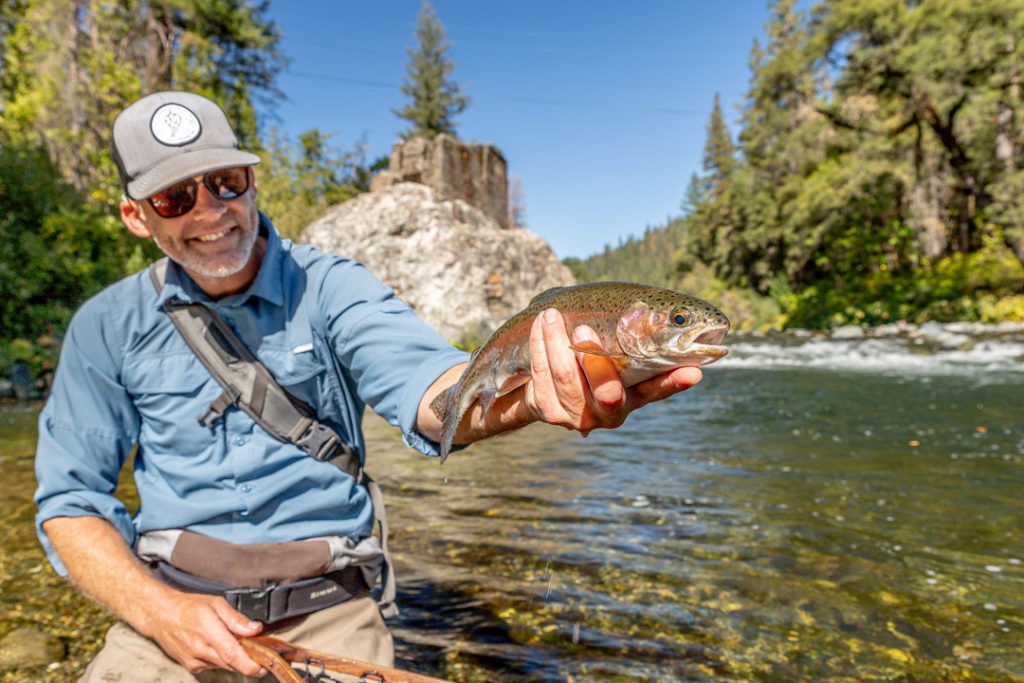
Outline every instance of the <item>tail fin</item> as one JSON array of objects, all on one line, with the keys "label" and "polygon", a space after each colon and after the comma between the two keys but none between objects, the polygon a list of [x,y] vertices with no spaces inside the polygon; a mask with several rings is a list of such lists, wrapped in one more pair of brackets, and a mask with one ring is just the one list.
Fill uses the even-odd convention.
[{"label": "tail fin", "polygon": [[431,409],[441,423],[441,439],[440,462],[444,463],[451,449],[458,423],[458,419],[456,403],[457,389],[460,385],[457,383],[437,395],[431,403]]}]

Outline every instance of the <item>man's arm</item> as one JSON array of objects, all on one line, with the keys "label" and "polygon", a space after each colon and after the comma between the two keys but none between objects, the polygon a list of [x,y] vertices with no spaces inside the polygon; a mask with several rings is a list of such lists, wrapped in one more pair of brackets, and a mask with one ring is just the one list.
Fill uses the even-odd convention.
[{"label": "man's arm", "polygon": [[184,593],[173,589],[153,578],[113,527],[104,518],[85,516],[81,517],[56,517],[43,522],[43,528],[76,584],[88,595],[105,606],[143,635],[153,640],[171,657],[193,673],[210,668],[222,668],[253,676],[265,675],[265,671],[251,659],[236,638],[240,636],[254,636],[262,630],[261,624],[250,620],[230,607],[223,597]]},{"label": "man's arm", "polygon": [[[530,345],[533,381],[496,400],[486,415],[477,404],[460,426],[454,442],[465,444],[540,421],[563,426],[586,434],[594,429],[619,427],[633,410],[689,388],[702,379],[701,369],[692,367],[679,368],[629,388],[624,387],[614,363],[607,357],[573,352],[563,316],[551,308],[538,316],[531,329]],[[450,369],[431,385],[421,401],[417,417],[417,431],[436,441],[440,439],[440,422],[430,407],[434,398],[457,381],[465,368],[465,363]],[[600,343],[597,333],[582,325],[573,331],[573,341],[591,340]]]}]

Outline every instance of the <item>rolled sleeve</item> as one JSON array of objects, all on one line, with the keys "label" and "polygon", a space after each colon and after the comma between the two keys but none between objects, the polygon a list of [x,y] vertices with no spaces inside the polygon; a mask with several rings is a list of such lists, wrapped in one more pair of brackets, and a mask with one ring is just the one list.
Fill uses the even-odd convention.
[{"label": "rolled sleeve", "polygon": [[[416,316],[410,307],[364,268],[357,266],[346,270],[344,277],[330,285],[346,291],[360,291],[360,299],[340,314],[330,318],[329,331],[335,351],[356,382],[360,396],[374,411],[399,428],[407,445],[428,455],[438,455],[439,446],[415,430],[419,405],[428,388],[448,369],[468,360],[468,354],[453,347],[436,331]],[[323,301],[337,301],[339,297],[326,296]]]},{"label": "rolled sleeve", "polygon": [[135,444],[137,416],[129,396],[116,380],[116,369],[100,327],[93,323],[103,315],[95,315],[102,302],[95,302],[73,320],[62,349],[58,372],[50,396],[39,418],[39,432],[35,468],[38,485],[35,493],[37,533],[51,563],[61,576],[68,573],[42,528],[43,521],[57,517],[95,516],[105,518],[124,536],[127,543],[134,543],[135,533],[130,516],[122,502],[114,496],[120,471]]}]

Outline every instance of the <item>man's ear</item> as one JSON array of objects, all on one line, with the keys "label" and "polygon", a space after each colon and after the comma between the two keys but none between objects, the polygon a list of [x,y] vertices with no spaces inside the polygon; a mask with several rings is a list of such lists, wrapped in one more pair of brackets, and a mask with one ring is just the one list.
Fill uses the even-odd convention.
[{"label": "man's ear", "polygon": [[120,204],[120,208],[121,218],[127,229],[135,236],[145,239],[152,237],[152,233],[147,222],[141,203],[127,198],[123,198]]}]

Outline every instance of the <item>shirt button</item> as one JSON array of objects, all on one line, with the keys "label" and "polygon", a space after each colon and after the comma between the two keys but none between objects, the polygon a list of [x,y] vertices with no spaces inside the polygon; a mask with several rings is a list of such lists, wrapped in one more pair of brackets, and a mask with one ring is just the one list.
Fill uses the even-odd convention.
[{"label": "shirt button", "polygon": [[235,438],[234,443],[236,446],[241,446],[245,444],[246,442],[246,438],[241,436],[239,436]]},{"label": "shirt button", "polygon": [[252,487],[248,484],[242,484],[240,488],[241,492],[245,493],[249,493],[252,491]]}]

